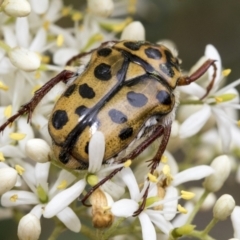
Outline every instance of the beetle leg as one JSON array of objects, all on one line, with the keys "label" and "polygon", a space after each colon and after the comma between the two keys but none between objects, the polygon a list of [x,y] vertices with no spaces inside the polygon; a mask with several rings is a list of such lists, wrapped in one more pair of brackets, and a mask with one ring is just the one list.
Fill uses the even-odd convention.
[{"label": "beetle leg", "polygon": [[47,82],[38,90],[34,93],[34,95],[30,101],[22,106],[21,107],[16,114],[15,114],[9,118],[7,120],[1,127],[0,125],[0,132],[2,132],[8,125],[12,123],[20,116],[26,114],[28,114],[28,122],[30,121],[32,114],[32,113],[43,97],[58,83],[62,81],[62,82],[67,83],[67,82],[70,78],[74,76],[75,73],[67,70],[63,70],[63,71],[53,78],[51,79]]},{"label": "beetle leg", "polygon": [[[164,127],[163,132],[163,136],[160,144],[158,150],[153,159],[147,161],[151,163],[149,165],[151,168],[150,172],[152,175],[159,164],[161,160],[163,154],[167,146],[169,139],[171,131],[171,127],[172,123],[171,121],[166,125]],[[150,184],[148,184],[148,186],[146,189],[142,198],[143,199],[138,209],[134,212],[133,216],[137,216],[143,211],[145,207],[148,194],[148,189],[149,191]]]},{"label": "beetle leg", "polygon": [[[153,142],[158,138],[164,134],[164,128],[162,125],[158,125],[151,136],[144,141],[138,146],[130,153],[125,157],[117,162],[118,163],[123,163],[130,159],[133,160],[141,153]],[[82,204],[86,206],[91,206],[85,203],[86,201],[96,189],[103,185],[104,183],[114,177],[117,173],[123,169],[123,167],[119,167],[113,171],[99,182],[87,192],[87,193],[81,200]],[[147,192],[146,190],[146,194],[147,196]],[[146,198],[145,201],[146,203]]]},{"label": "beetle leg", "polygon": [[188,85],[193,82],[200,78],[211,66],[214,68],[214,71],[211,82],[208,85],[206,89],[206,93],[200,98],[200,100],[204,99],[209,93],[212,88],[213,87],[216,76],[217,66],[216,68],[215,60],[208,59],[199,69],[197,69],[192,75],[188,76],[184,76],[179,79],[177,85],[179,86]]}]

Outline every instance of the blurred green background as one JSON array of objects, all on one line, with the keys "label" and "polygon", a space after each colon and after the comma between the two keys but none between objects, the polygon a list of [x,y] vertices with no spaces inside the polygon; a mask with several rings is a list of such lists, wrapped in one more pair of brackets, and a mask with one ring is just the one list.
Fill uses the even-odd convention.
[{"label": "blurred green background", "polygon": [[[187,70],[204,54],[205,46],[210,43],[214,45],[218,50],[222,58],[222,63],[225,68],[231,68],[232,72],[228,78],[229,82],[240,78],[240,0],[145,0],[141,0],[138,4],[144,3],[145,8],[144,11],[138,11],[134,19],[142,21],[146,29],[146,40],[154,42],[163,39],[170,39],[175,43],[179,52],[179,56],[182,60],[182,68]],[[0,240],[13,240],[17,239],[16,235],[17,229],[17,224],[10,220],[0,221]],[[225,240],[233,237],[232,232],[231,220],[221,222],[211,231],[212,236],[219,240]],[[226,193],[232,194],[236,201],[237,205],[240,205],[240,186],[235,183],[235,176],[233,173],[226,183],[224,188],[216,194],[219,196]],[[201,230],[211,220],[212,214],[210,211],[208,214],[204,213],[199,214],[195,222]],[[40,240],[46,240],[52,230],[53,225],[51,220],[42,220],[44,232],[41,236]],[[68,231],[58,239],[63,240],[87,239]],[[67,5],[72,4],[77,8],[84,5],[85,1],[74,0],[70,1],[64,1]],[[202,186],[200,182],[194,185]]]}]

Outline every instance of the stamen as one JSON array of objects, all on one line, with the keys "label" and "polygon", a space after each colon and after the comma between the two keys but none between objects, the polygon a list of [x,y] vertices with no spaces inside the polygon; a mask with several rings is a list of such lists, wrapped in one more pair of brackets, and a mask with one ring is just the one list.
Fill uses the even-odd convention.
[{"label": "stamen", "polygon": [[49,30],[50,22],[51,21],[46,21],[43,23],[43,27],[47,32]]},{"label": "stamen", "polygon": [[38,185],[37,188],[37,192],[39,200],[43,203],[46,203],[48,200],[48,195],[47,194],[41,185]]},{"label": "stamen", "polygon": [[10,88],[1,81],[0,82],[0,89],[6,91]]},{"label": "stamen", "polygon": [[189,200],[195,197],[195,194],[192,192],[182,190],[181,193],[181,198],[186,199],[184,200]]},{"label": "stamen", "polygon": [[180,213],[186,214],[188,212],[187,209],[186,209],[179,204],[178,204],[177,208]]},{"label": "stamen", "polygon": [[130,166],[132,164],[132,160],[130,159],[129,159],[125,162],[124,162],[123,166],[126,168]]},{"label": "stamen", "polygon": [[230,101],[237,97],[237,95],[236,94],[228,93],[227,94],[223,94],[219,96],[216,96],[215,99],[217,103],[220,103]]},{"label": "stamen", "polygon": [[62,8],[61,13],[63,17],[65,17],[69,15],[72,9],[70,6],[66,7],[66,6]]},{"label": "stamen", "polygon": [[58,47],[61,47],[62,46],[64,42],[64,38],[62,34],[59,34],[57,37],[56,43]]},{"label": "stamen", "polygon": [[72,15],[72,20],[75,21],[80,21],[83,17],[82,13],[79,11],[74,11],[74,13]]},{"label": "stamen", "polygon": [[25,171],[25,169],[19,165],[15,165],[15,169],[18,173],[18,174],[22,176]]},{"label": "stamen", "polygon": [[0,152],[0,162],[6,161],[5,160],[4,156],[2,152]]},{"label": "stamen", "polygon": [[231,73],[231,69],[225,69],[222,71],[222,75],[225,77],[226,77]]},{"label": "stamen", "polygon": [[163,163],[167,163],[168,161],[167,155],[166,157],[164,154],[161,158],[161,162]]},{"label": "stamen", "polygon": [[150,182],[157,183],[158,179],[157,181],[157,177],[150,173],[148,173],[148,178]]},{"label": "stamen", "polygon": [[240,127],[240,120],[237,121],[237,126]]},{"label": "stamen", "polygon": [[62,180],[61,182],[57,187],[57,189],[61,190],[59,189],[65,189],[67,186],[67,181],[66,180]]},{"label": "stamen", "polygon": [[20,133],[15,133],[13,132],[9,134],[9,137],[13,140],[14,140],[18,141],[24,139],[26,136],[26,134]]},{"label": "stamen", "polygon": [[167,164],[163,166],[163,171],[162,169],[163,174],[167,176],[168,175],[169,175],[171,171],[169,165],[167,165]]},{"label": "stamen", "polygon": [[11,196],[10,199],[11,202],[16,202],[18,200],[18,196],[19,195],[15,194]]},{"label": "stamen", "polygon": [[7,106],[4,110],[4,116],[7,118],[11,117],[12,113],[12,105]]}]

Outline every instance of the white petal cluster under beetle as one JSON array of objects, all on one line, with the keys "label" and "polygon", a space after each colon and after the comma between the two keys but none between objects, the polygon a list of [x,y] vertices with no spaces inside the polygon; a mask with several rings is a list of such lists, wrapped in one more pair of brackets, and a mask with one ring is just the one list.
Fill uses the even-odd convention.
[{"label": "white petal cluster under beetle", "polygon": [[[56,103],[49,119],[48,127],[52,142],[52,146],[55,157],[61,162],[71,169],[86,169],[88,165],[88,145],[91,137],[97,129],[105,135],[106,147],[103,164],[112,158],[116,162],[123,162],[129,159],[133,159],[137,156],[156,139],[162,136],[162,140],[154,157],[149,160],[150,173],[154,172],[166,148],[170,134],[172,121],[174,117],[177,100],[174,93],[177,86],[187,85],[199,78],[213,65],[214,71],[212,80],[206,90],[206,94],[202,98],[207,96],[213,85],[216,73],[216,66],[213,60],[208,60],[195,72],[190,76],[183,76],[180,69],[179,62],[165,46],[144,41],[114,41],[103,43],[100,47],[72,58],[68,64],[87,55],[92,57],[82,73],[65,70],[50,80],[37,91],[29,102],[21,107],[19,111],[11,117],[0,127],[1,132],[6,126],[12,123],[15,119],[24,114],[28,114],[28,122],[31,118],[32,112],[44,96],[59,82],[67,83],[71,80],[70,84]],[[143,137],[147,138],[126,156],[120,159],[116,156],[132,142]],[[116,174],[121,168],[115,170],[90,190],[84,198],[83,203],[93,191]],[[147,188],[145,196],[139,211],[144,207],[148,189]]]}]

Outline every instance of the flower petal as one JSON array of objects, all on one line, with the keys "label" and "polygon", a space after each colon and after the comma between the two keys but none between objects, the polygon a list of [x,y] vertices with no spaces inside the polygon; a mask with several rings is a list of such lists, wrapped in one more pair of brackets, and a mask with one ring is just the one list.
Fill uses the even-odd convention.
[{"label": "flower petal", "polygon": [[64,223],[65,226],[69,229],[74,232],[79,232],[81,228],[81,223],[79,219],[76,214],[75,214],[71,208],[67,207],[64,209],[56,215],[59,219],[60,221]]},{"label": "flower petal", "polygon": [[47,10],[49,5],[49,0],[43,0],[40,2],[37,0],[30,0],[32,8],[33,11],[37,14],[42,14],[46,13]]},{"label": "flower petal", "polygon": [[89,163],[88,172],[93,173],[95,173],[101,169],[102,163],[105,150],[105,139],[103,133],[99,131],[96,131],[91,138],[89,144]]},{"label": "flower petal", "polygon": [[142,232],[142,236],[143,240],[147,240],[152,239],[150,240],[154,240],[158,239],[156,237],[156,232],[154,226],[151,221],[148,215],[144,212],[143,212],[138,216],[141,224]]},{"label": "flower petal", "polygon": [[234,231],[234,237],[240,239],[240,217],[239,219],[240,213],[240,207],[238,206],[236,206],[231,215],[231,218]]},{"label": "flower petal", "polygon": [[[178,191],[175,187],[169,186],[170,187],[166,188],[166,192],[165,195],[164,200],[167,200],[166,201],[163,206],[163,210],[165,219],[170,221],[171,220],[174,218],[177,212],[176,212],[178,201]],[[169,198],[169,202],[168,200]]]},{"label": "flower petal", "polygon": [[15,29],[17,41],[18,41],[18,46],[25,47],[23,48],[28,48],[29,44],[30,37],[30,33],[28,23],[27,17],[22,17],[24,18],[17,18],[16,21]]},{"label": "flower petal", "polygon": [[79,197],[86,185],[86,181],[84,180],[80,180],[73,185],[67,189],[59,193],[53,197],[50,202],[46,205],[45,209],[44,214],[43,214],[45,218],[50,218],[52,217],[61,211],[65,208],[72,202]]},{"label": "flower petal", "polygon": [[210,116],[211,112],[211,110],[210,106],[206,105],[203,105],[202,109],[193,114],[188,118],[184,121],[180,127],[179,133],[181,138],[183,138],[191,136],[195,134],[200,131],[200,130],[206,122]]},{"label": "flower petal", "polygon": [[176,174],[172,183],[173,186],[177,186],[185,182],[196,180],[198,180],[206,177],[212,174],[214,171],[210,166],[202,165],[201,166],[193,167],[185,170],[181,172]]},{"label": "flower petal", "polygon": [[2,206],[6,207],[10,207],[14,206],[31,204],[35,204],[39,203],[39,201],[37,197],[34,193],[26,191],[22,191],[14,190],[7,192],[1,196],[1,202]]},{"label": "flower petal", "polygon": [[122,178],[122,179],[127,186],[129,190],[131,198],[131,199],[136,200],[139,196],[140,192],[139,189],[138,184],[134,175],[131,169],[129,168],[124,168],[121,172],[120,174]]},{"label": "flower petal", "polygon": [[59,49],[54,53],[53,58],[53,62],[58,65],[63,66],[67,63],[66,62],[74,56],[75,56],[79,53],[77,49],[73,48],[63,48]]},{"label": "flower petal", "polygon": [[132,216],[134,212],[139,208],[138,203],[133,200],[129,199],[122,199],[118,201],[113,203],[111,210],[112,214],[119,217],[128,217]]},{"label": "flower petal", "polygon": [[168,235],[169,233],[173,228],[172,224],[167,220],[165,219],[161,213],[159,213],[159,211],[147,209],[145,212],[147,213],[151,221],[164,233]]},{"label": "flower petal", "polygon": [[35,171],[36,185],[41,185],[46,192],[48,192],[48,177],[49,171],[51,164],[52,163],[49,162],[45,163],[37,163],[35,167]]}]

